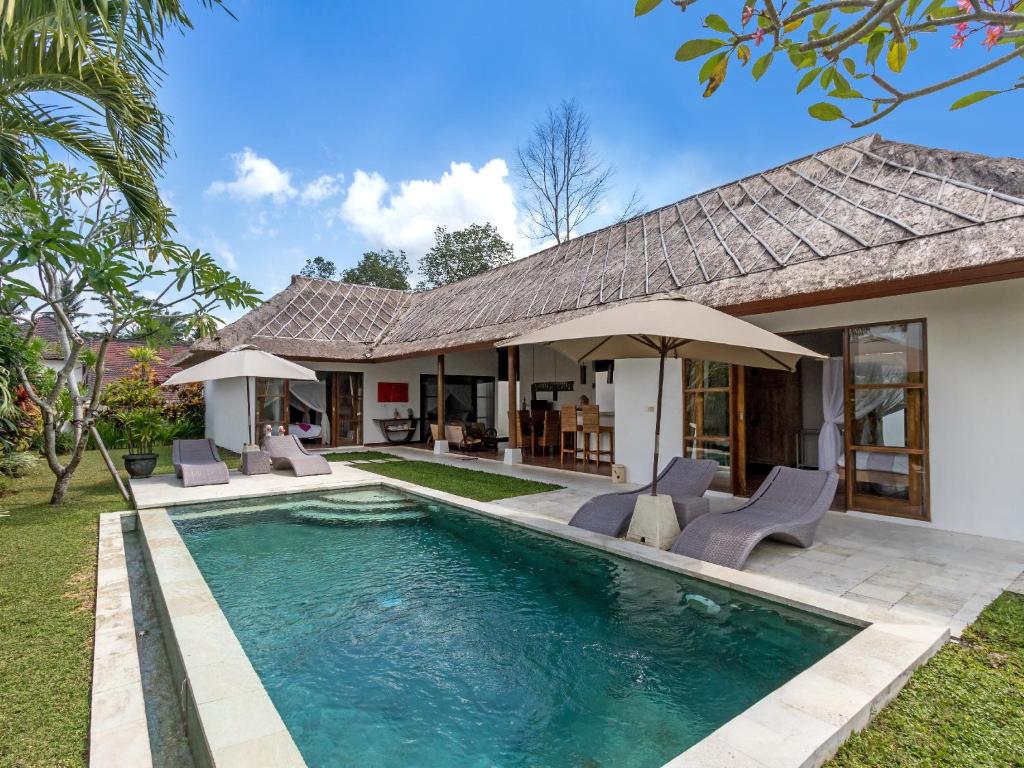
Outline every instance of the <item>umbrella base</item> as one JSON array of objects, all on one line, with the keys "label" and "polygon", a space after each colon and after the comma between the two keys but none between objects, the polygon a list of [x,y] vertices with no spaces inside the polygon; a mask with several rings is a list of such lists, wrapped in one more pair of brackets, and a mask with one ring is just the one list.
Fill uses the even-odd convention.
[{"label": "umbrella base", "polygon": [[678,522],[672,497],[667,495],[654,496],[648,495],[639,495],[637,500],[626,537],[630,541],[643,544],[665,550],[669,549],[681,532]]}]

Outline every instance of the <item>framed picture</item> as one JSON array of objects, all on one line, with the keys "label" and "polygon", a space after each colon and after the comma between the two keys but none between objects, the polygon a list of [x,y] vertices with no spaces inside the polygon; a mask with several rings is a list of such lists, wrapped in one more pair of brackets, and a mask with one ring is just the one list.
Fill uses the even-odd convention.
[{"label": "framed picture", "polygon": [[393,382],[378,382],[377,391],[377,403],[407,403],[409,400],[409,387],[408,383]]}]

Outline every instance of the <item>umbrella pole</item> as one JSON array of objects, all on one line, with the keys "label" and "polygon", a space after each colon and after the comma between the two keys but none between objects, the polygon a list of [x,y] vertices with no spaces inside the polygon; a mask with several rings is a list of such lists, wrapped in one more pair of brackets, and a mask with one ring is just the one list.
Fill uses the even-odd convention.
[{"label": "umbrella pole", "polygon": [[667,348],[663,340],[660,352],[659,367],[657,400],[656,403],[656,415],[654,449],[652,473],[651,492],[651,496],[657,496],[657,482],[659,466],[660,440],[662,413],[663,388],[665,365],[667,352]]},{"label": "umbrella pole", "polygon": [[250,396],[250,382],[249,377],[245,377],[245,384],[247,408],[247,428],[246,445],[251,444],[253,440],[252,429],[252,412]]}]

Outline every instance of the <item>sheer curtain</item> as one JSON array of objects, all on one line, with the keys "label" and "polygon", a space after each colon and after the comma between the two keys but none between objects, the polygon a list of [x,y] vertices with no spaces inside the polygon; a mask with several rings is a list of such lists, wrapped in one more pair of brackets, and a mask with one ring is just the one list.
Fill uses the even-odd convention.
[{"label": "sheer curtain", "polygon": [[[904,381],[905,371],[902,366],[871,362],[867,363],[858,363],[857,368],[863,380],[859,383],[882,384],[898,382],[893,389],[863,389],[857,391],[854,406],[854,420],[861,420],[873,413],[877,413],[880,418],[905,409],[905,392],[899,385]],[[862,434],[854,436],[856,442],[869,445],[875,443],[881,436],[871,434],[871,423],[866,421],[862,428]]]},{"label": "sheer curtain", "polygon": [[321,414],[321,433],[325,440],[330,433],[330,426],[326,406],[326,381],[291,381],[290,386],[290,396],[307,407]]},{"label": "sheer curtain", "polygon": [[822,407],[824,419],[818,438],[818,448],[819,470],[835,471],[843,451],[843,442],[839,427],[844,418],[844,404],[843,389],[844,385],[843,358],[828,358],[823,361],[822,390]]}]

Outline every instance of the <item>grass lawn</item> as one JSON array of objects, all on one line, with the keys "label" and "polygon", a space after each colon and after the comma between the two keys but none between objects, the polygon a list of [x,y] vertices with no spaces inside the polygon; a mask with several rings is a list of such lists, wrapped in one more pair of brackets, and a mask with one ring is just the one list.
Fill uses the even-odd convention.
[{"label": "grass lawn", "polygon": [[[403,460],[389,463],[357,465],[361,469],[391,478],[409,482],[426,487],[479,501],[488,502],[516,496],[535,494],[560,489],[561,486],[430,462],[410,460]],[[328,461],[345,461],[387,458],[394,459],[393,455],[373,451],[327,454]]]},{"label": "grass lawn", "polygon": [[961,642],[948,644],[917,672],[895,701],[883,710],[866,730],[852,737],[826,768],[976,768],[1024,766],[1024,595],[1007,592],[990,605],[973,625],[964,632]]},{"label": "grass lawn", "polygon": [[[98,452],[88,452],[74,477],[64,505],[52,508],[48,503],[54,477],[42,462],[31,475],[13,481],[12,493],[0,498],[0,767],[84,766],[89,713],[98,513],[129,508],[117,492]],[[157,472],[170,472],[170,448],[163,448]],[[121,450],[112,454],[119,464]]]}]

